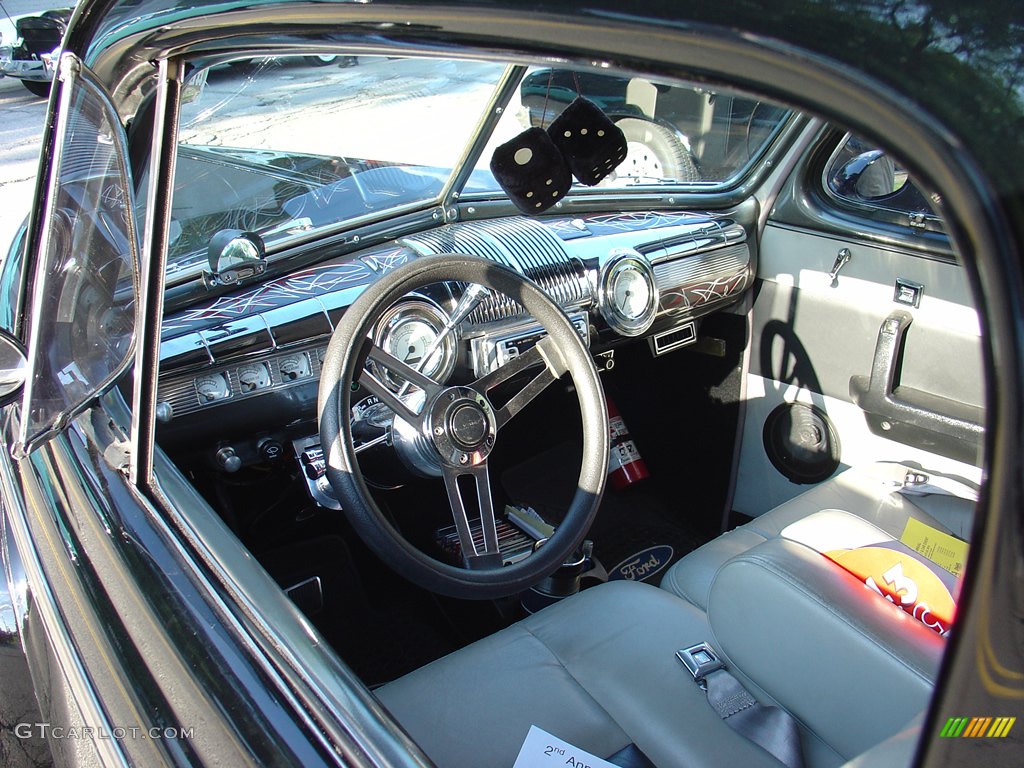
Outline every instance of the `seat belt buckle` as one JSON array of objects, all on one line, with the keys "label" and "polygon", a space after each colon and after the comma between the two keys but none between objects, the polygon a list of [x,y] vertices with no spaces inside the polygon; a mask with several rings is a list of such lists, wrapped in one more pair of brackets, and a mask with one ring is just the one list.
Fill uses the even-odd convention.
[{"label": "seat belt buckle", "polygon": [[717,653],[708,643],[704,642],[677,651],[676,656],[691,674],[698,685],[705,689],[705,678],[710,674],[727,666]]}]

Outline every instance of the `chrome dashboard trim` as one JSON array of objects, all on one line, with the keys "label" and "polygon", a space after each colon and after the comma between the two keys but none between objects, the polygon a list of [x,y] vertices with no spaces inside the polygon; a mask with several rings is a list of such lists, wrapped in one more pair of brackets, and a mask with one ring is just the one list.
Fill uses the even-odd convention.
[{"label": "chrome dashboard trim", "polygon": [[[240,359],[214,366],[192,369],[187,372],[164,378],[160,383],[157,400],[170,405],[176,417],[205,409],[222,403],[235,402],[292,387],[319,381],[322,360],[326,347],[326,340],[319,344],[310,344],[277,350],[272,354],[258,358]],[[225,374],[231,392],[228,397],[211,402],[202,402],[196,388],[197,378],[216,374]],[[270,385],[247,391],[239,381],[238,369],[251,362],[266,363],[270,374]],[[298,380],[286,378],[281,371],[280,362],[294,355],[304,353],[309,356],[311,374]]]},{"label": "chrome dashboard trim", "polygon": [[746,243],[738,243],[700,254],[700,258],[691,257],[658,263],[653,268],[660,294],[660,314],[676,315],[683,314],[691,315],[699,308],[707,310],[741,295],[753,282],[754,274],[750,250]]},{"label": "chrome dashboard trim", "polygon": [[[601,315],[612,330],[625,337],[634,337],[642,335],[648,331],[656,319],[660,306],[660,294],[655,272],[647,258],[635,250],[625,249],[616,249],[602,265],[598,278],[597,286],[598,308]],[[630,318],[623,315],[614,296],[614,281],[619,274],[629,268],[634,269],[647,284],[648,300],[643,314],[636,318]]]},{"label": "chrome dashboard trim", "polygon": [[[734,220],[699,213],[683,214],[650,212],[639,221],[634,213],[555,222],[516,218],[446,224],[394,242],[405,259],[436,254],[469,252],[487,257],[535,280],[589,334],[591,323],[628,337],[616,323],[598,317],[601,276],[617,253],[630,252],[651,265],[658,302],[652,325],[659,334],[680,321],[697,317],[733,301],[752,284],[754,263],[745,228]],[[320,358],[338,319],[365,288],[362,282],[351,282],[314,296],[299,290],[293,303],[273,305],[281,299],[255,289],[239,298],[239,306],[254,312],[163,341],[161,360],[167,371],[159,386],[159,399],[170,404],[176,417],[217,405],[280,391],[318,378]],[[513,299],[494,294],[464,322],[462,342],[468,342],[469,363],[479,376],[493,366],[499,344],[534,333],[537,327]],[[199,401],[194,382],[196,377],[221,372],[228,378],[232,397],[208,403]],[[245,392],[237,380],[237,367],[256,360],[264,361],[270,366],[271,385]],[[280,361],[293,352],[309,352],[313,376],[294,381],[280,376]],[[453,283],[428,301],[455,302],[460,285]],[[280,291],[287,296],[292,289],[286,284]],[[651,325],[633,335],[647,335]]]},{"label": "chrome dashboard trim", "polygon": [[[547,227],[534,219],[516,218],[475,221],[433,230],[402,239],[404,243],[421,255],[470,253],[493,260],[533,280],[564,309],[589,308],[593,303],[592,291],[582,262],[570,256],[563,241]],[[524,316],[524,309],[510,297],[492,294],[467,319],[477,325]]]}]

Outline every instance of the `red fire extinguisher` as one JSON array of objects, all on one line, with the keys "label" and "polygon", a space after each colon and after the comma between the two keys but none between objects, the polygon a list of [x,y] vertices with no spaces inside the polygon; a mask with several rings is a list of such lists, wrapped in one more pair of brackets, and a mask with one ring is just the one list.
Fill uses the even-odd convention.
[{"label": "red fire extinguisher", "polygon": [[610,428],[610,451],[608,473],[612,487],[616,490],[622,490],[650,476],[645,463],[628,431],[623,419],[611,397],[606,395]]}]

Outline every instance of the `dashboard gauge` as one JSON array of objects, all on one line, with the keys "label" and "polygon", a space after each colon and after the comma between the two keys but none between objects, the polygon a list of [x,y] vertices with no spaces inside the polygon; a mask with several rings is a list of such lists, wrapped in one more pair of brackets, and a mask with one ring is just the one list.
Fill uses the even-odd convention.
[{"label": "dashboard gauge", "polygon": [[312,369],[310,359],[308,353],[303,352],[293,354],[280,358],[279,365],[283,380],[287,382],[299,380],[312,377]]},{"label": "dashboard gauge", "polygon": [[225,373],[213,373],[197,377],[194,382],[197,394],[201,403],[210,403],[231,397],[231,386]]},{"label": "dashboard gauge", "polygon": [[[445,381],[455,366],[456,331],[449,333],[437,346],[437,339],[442,333],[449,318],[436,304],[417,298],[399,302],[383,314],[374,331],[374,342],[389,354],[429,377],[441,382]],[[390,371],[384,366],[374,364],[375,370],[387,386],[395,391],[399,391],[404,383],[400,375]]]},{"label": "dashboard gauge", "polygon": [[261,362],[257,363],[252,363],[242,366],[237,369],[237,375],[243,391],[250,392],[269,387],[271,383],[271,379],[269,367],[266,363]]},{"label": "dashboard gauge", "polygon": [[638,270],[631,268],[626,268],[617,272],[613,279],[611,290],[613,303],[622,315],[632,320],[642,317],[650,305],[650,286],[645,278]]},{"label": "dashboard gauge", "polygon": [[602,315],[612,329],[622,336],[637,336],[648,330],[653,323],[658,309],[658,291],[653,270],[646,258],[636,251],[622,250],[613,253],[611,259],[603,267],[600,279],[599,306]]},{"label": "dashboard gauge", "polygon": [[[392,329],[385,339],[385,350],[400,360],[414,368],[418,368],[438,335],[438,330],[429,323],[423,320],[410,318],[401,322]],[[422,369],[428,376],[433,374],[441,357],[436,351],[432,351],[432,360]]]}]

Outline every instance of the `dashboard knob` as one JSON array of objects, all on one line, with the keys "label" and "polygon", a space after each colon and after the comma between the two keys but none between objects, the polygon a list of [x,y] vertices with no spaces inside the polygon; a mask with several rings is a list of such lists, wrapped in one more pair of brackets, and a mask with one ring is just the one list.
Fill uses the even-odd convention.
[{"label": "dashboard knob", "polygon": [[216,456],[216,460],[223,471],[230,473],[236,472],[241,468],[242,464],[241,458],[237,454],[234,448],[230,446],[225,446],[217,451]]},{"label": "dashboard knob", "polygon": [[171,422],[174,416],[174,410],[171,404],[165,401],[161,401],[157,403],[155,411],[156,419],[162,423],[167,423]]},{"label": "dashboard knob", "polygon": [[257,446],[261,458],[266,462],[272,462],[281,458],[284,453],[284,446],[278,441],[269,437],[261,440]]}]

